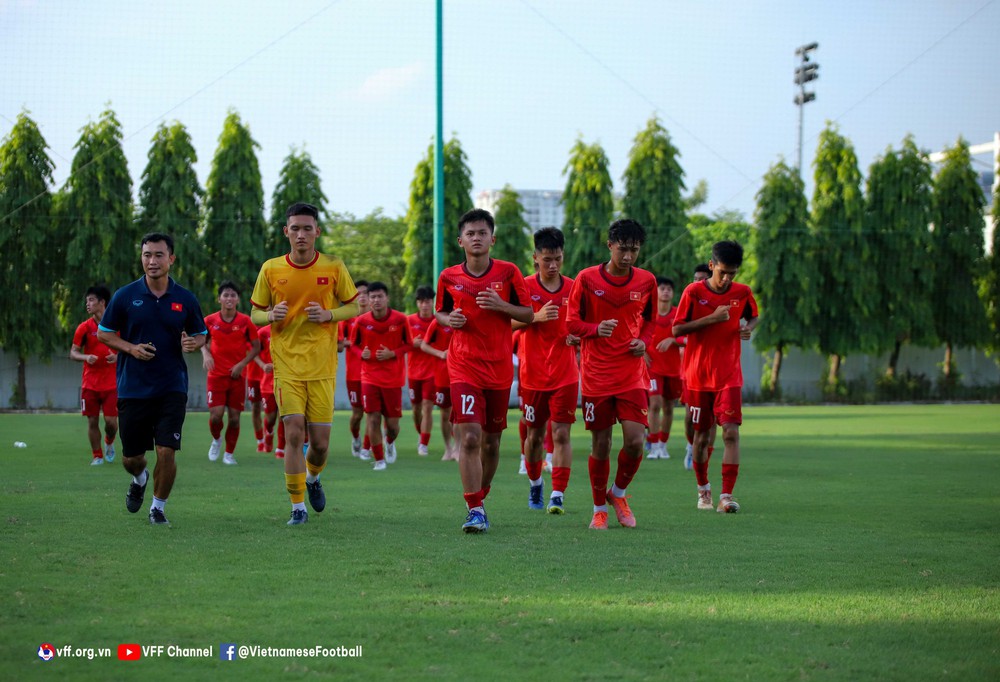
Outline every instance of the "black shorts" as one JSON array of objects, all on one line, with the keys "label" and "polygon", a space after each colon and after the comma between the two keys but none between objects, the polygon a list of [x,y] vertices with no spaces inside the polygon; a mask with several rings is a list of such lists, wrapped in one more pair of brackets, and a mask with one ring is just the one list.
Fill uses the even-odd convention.
[{"label": "black shorts", "polygon": [[187,394],[174,392],[151,398],[118,398],[119,424],[119,433],[122,445],[122,456],[127,457],[140,456],[158,446],[168,447],[176,451],[180,450],[182,429],[186,413]]}]

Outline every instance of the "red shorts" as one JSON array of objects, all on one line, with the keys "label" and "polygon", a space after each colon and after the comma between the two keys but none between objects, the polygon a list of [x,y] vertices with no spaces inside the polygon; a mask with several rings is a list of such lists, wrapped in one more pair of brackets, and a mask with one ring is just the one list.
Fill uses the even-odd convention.
[{"label": "red shorts", "polygon": [[650,395],[659,395],[668,401],[680,398],[683,390],[683,382],[679,376],[671,376],[657,375],[650,373]]},{"label": "red shorts", "polygon": [[246,400],[246,387],[245,380],[241,377],[234,379],[228,376],[218,376],[208,375],[207,380],[207,400],[209,408],[223,406],[242,411]]},{"label": "red shorts", "polygon": [[435,398],[435,387],[433,378],[425,379],[409,379],[409,397],[412,404],[424,401],[429,401],[434,402]]},{"label": "red shorts", "polygon": [[118,417],[117,398],[117,391],[114,389],[107,391],[97,391],[90,389],[81,389],[81,411],[82,415],[90,417],[97,417],[102,410],[106,417]]},{"label": "red shorts", "polygon": [[261,385],[259,381],[247,381],[246,396],[247,400],[254,404],[260,403],[262,399]]},{"label": "red shorts", "polygon": [[278,409],[277,403],[273,392],[262,392],[261,396],[262,410],[266,414],[276,413]]},{"label": "red shorts", "polygon": [[450,388],[449,386],[435,386],[435,396],[434,401],[436,406],[440,408],[448,408],[452,407]]},{"label": "red shorts", "polygon": [[693,427],[697,431],[703,432],[707,431],[716,423],[721,425],[732,424],[741,425],[742,421],[741,405],[742,405],[741,387],[731,387],[715,392],[688,390],[689,403],[688,408],[691,414]]},{"label": "red shorts", "polygon": [[633,421],[648,427],[648,391],[640,389],[633,389],[620,394],[596,397],[583,396],[584,420],[586,429],[590,431],[599,431],[612,427],[616,422]]},{"label": "red shorts", "polygon": [[379,413],[388,418],[400,418],[402,414],[402,387],[386,388],[368,384],[362,384],[362,395],[363,409],[366,414]]},{"label": "red shorts", "polygon": [[510,388],[502,389],[483,389],[467,383],[455,383],[450,386],[452,406],[451,421],[456,424],[467,423],[479,423],[485,432],[492,433],[500,433],[506,428],[508,405],[510,394]]},{"label": "red shorts", "polygon": [[346,383],[349,401],[352,408],[362,408],[362,398],[363,396],[362,385],[360,381],[347,380]]},{"label": "red shorts", "polygon": [[551,420],[556,423],[571,424],[576,421],[577,395],[578,385],[574,383],[549,391],[538,391],[525,388],[521,390],[521,406],[525,421],[529,427],[534,427],[544,425],[546,421]]}]

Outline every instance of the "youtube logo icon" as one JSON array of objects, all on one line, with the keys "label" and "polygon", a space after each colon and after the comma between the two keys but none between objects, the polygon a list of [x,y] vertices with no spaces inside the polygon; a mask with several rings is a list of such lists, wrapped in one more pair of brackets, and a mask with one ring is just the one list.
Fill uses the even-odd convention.
[{"label": "youtube logo icon", "polygon": [[117,654],[119,659],[125,661],[131,661],[140,660],[141,656],[141,646],[137,644],[119,644],[118,647]]}]

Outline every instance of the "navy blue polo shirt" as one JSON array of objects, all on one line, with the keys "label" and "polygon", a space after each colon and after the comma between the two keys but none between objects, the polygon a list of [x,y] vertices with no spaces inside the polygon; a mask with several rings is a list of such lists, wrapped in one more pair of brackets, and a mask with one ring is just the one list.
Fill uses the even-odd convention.
[{"label": "navy blue polo shirt", "polygon": [[156,347],[155,358],[148,361],[139,360],[124,352],[118,353],[117,368],[117,390],[119,398],[150,398],[173,392],[188,393],[188,374],[181,344],[181,332],[186,331],[189,336],[207,333],[199,303],[192,293],[169,278],[168,289],[159,299],[149,290],[144,277],[118,289],[113,296],[99,325],[100,330],[119,333],[122,339],[134,344],[151,343]]}]

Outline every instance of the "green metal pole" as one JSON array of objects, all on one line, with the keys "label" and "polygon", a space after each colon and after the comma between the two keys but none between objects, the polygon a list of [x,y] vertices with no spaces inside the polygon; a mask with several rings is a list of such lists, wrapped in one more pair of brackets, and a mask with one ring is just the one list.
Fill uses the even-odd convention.
[{"label": "green metal pole", "polygon": [[444,191],[445,187],[444,172],[443,141],[443,15],[443,0],[436,0],[436,125],[434,163],[434,232],[433,263],[435,279],[443,269],[444,243],[443,239],[444,227]]}]

